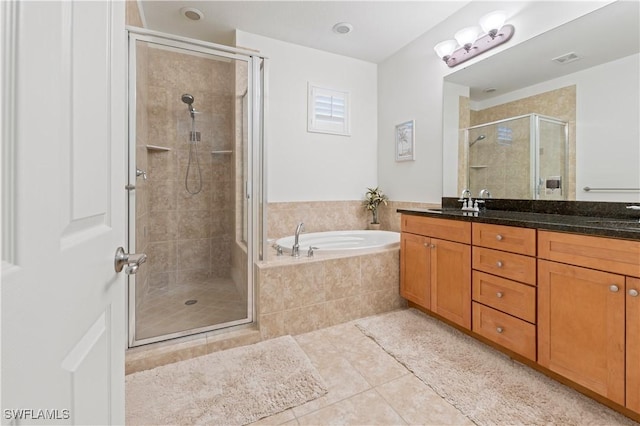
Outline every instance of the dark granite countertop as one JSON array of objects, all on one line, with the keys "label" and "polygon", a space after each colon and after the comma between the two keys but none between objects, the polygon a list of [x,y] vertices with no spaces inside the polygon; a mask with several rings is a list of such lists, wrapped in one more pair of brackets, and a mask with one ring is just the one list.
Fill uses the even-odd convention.
[{"label": "dark granite countertop", "polygon": [[573,201],[557,202],[535,201],[489,200],[487,208],[479,212],[463,212],[457,199],[442,198],[442,209],[397,209],[399,213],[482,223],[523,227],[598,236],[636,240],[640,241],[640,211],[631,211],[624,207],[635,203],[627,203],[577,202]]}]

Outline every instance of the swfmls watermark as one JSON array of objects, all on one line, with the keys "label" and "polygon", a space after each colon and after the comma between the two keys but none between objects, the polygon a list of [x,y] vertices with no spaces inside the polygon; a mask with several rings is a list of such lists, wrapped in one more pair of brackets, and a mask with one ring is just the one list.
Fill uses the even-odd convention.
[{"label": "swfmls watermark", "polygon": [[66,420],[70,419],[70,409],[22,409],[3,409],[3,415],[5,420]]}]

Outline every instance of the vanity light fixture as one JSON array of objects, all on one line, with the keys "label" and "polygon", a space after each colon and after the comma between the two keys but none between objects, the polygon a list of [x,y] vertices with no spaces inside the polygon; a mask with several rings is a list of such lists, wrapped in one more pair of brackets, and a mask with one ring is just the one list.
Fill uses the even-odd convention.
[{"label": "vanity light fixture", "polygon": [[506,13],[502,11],[494,11],[483,16],[479,21],[481,29],[476,26],[465,28],[455,33],[455,40],[448,40],[438,43],[434,48],[439,57],[451,68],[499,45],[509,40],[513,35],[515,28],[510,24],[504,25],[506,18]]}]

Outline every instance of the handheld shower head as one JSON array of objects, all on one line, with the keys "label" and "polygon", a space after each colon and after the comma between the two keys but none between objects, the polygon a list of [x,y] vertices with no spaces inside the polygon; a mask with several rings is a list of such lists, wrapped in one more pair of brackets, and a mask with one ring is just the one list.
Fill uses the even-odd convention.
[{"label": "handheld shower head", "polygon": [[469,146],[471,146],[475,144],[477,142],[486,138],[486,135],[479,135],[475,140],[469,143]]},{"label": "handheld shower head", "polygon": [[181,97],[182,102],[183,102],[188,105],[189,111],[192,118],[194,118],[195,110],[193,106],[194,98],[191,94],[183,94]]}]

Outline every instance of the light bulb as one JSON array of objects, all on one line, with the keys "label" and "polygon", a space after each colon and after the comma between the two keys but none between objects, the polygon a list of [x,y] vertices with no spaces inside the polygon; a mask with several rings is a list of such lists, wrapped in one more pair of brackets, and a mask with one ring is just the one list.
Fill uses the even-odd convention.
[{"label": "light bulb", "polygon": [[462,46],[468,51],[476,40],[481,30],[476,26],[464,28],[459,31],[455,33],[455,38],[460,46]]},{"label": "light bulb", "polygon": [[506,18],[506,12],[502,11],[493,11],[483,16],[479,21],[480,24],[484,33],[489,34],[493,38],[503,26],[505,22]]},{"label": "light bulb", "polygon": [[434,48],[434,49],[440,58],[446,61],[455,50],[458,46],[456,40],[448,40],[438,43]]}]

